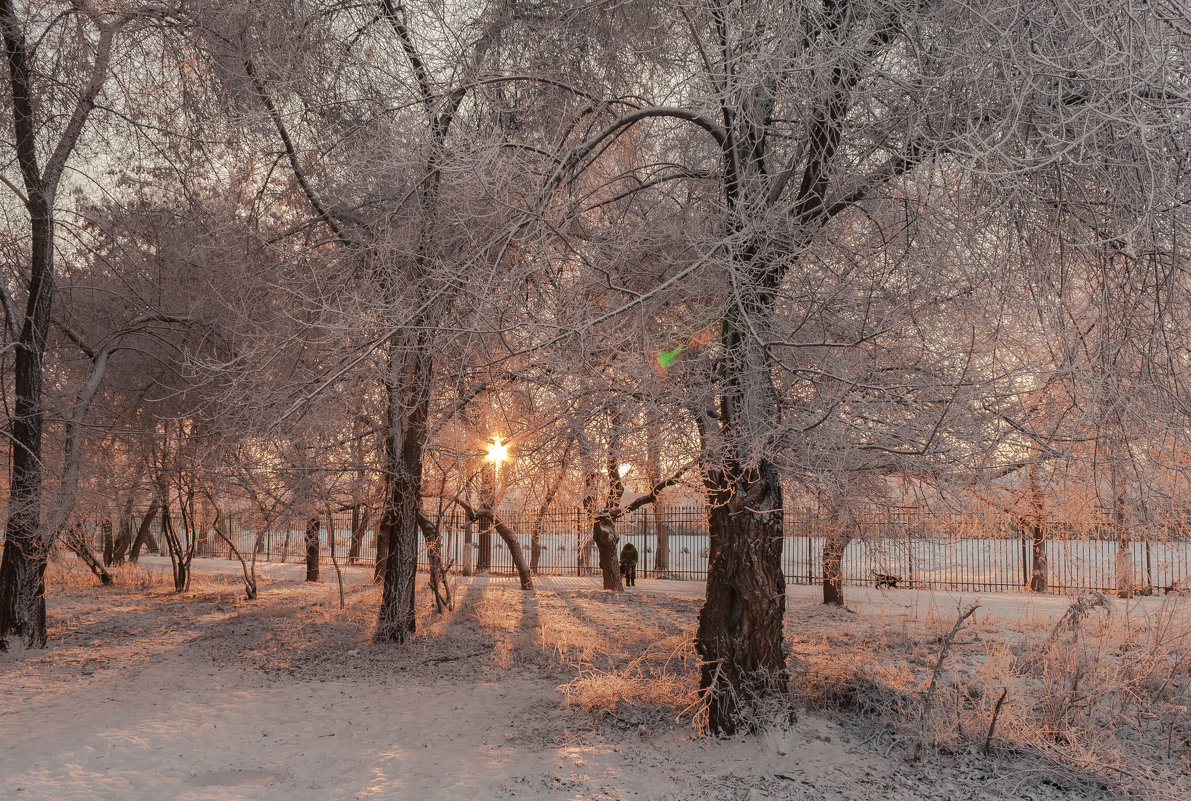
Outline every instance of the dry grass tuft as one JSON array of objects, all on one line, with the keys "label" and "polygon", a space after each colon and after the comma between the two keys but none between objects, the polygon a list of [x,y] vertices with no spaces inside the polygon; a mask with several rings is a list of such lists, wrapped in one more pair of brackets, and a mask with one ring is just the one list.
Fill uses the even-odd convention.
[{"label": "dry grass tuft", "polygon": [[612,711],[619,712],[630,708],[669,712],[678,717],[695,705],[697,687],[693,638],[686,634],[666,638],[651,645],[639,656],[623,664],[615,664],[606,668],[597,668],[589,664],[577,665],[578,675],[560,688],[568,704],[588,712]]}]

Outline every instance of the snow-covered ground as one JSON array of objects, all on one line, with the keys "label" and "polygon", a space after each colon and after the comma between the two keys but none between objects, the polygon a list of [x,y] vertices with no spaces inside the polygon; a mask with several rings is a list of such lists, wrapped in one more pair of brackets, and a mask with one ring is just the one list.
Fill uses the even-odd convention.
[{"label": "snow-covered ground", "polygon": [[[334,571],[326,567],[320,584],[305,584],[301,565],[260,565],[261,597],[244,602],[235,561],[198,560],[191,592],[176,596],[167,588],[168,561],[151,557],[119,573],[120,585],[103,589],[73,566],[55,568],[50,589],[51,649],[0,654],[0,799],[161,801],[311,799],[861,799],[1068,799],[1100,797],[1104,793],[1074,780],[1039,783],[1038,763],[1023,756],[934,753],[914,764],[905,737],[855,715],[802,710],[792,727],[764,720],[759,734],[720,741],[697,734],[686,711],[696,680],[690,643],[703,587],[701,583],[649,580],[618,596],[603,592],[595,579],[540,577],[534,592],[525,594],[509,579],[460,579],[454,612],[432,614],[428,592],[419,589],[419,635],[405,647],[371,644],[369,634],[378,594],[364,568],[345,569],[346,609],[339,609]],[[790,587],[788,633],[795,659],[804,659],[837,632],[891,632],[924,642],[949,627],[970,595],[848,588],[850,611],[822,609],[814,587]],[[980,599],[976,639],[994,631],[1050,629],[1069,606],[1069,599],[998,594]],[[1158,609],[1161,599],[1111,603],[1130,615]]]}]

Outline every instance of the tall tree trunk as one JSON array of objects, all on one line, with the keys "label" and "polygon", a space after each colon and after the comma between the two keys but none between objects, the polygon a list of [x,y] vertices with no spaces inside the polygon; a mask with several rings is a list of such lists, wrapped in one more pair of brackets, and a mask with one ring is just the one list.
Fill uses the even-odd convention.
[{"label": "tall tree trunk", "polygon": [[389,551],[389,531],[387,527],[382,513],[382,518],[376,525],[376,560],[374,566],[374,582],[379,583],[383,580],[384,570]]},{"label": "tall tree trunk", "polygon": [[[531,548],[530,571],[534,574],[538,574],[541,555],[544,549],[541,543],[541,537],[544,527],[544,521],[555,498],[561,483],[562,476],[560,475],[551,484],[543,499],[535,517],[531,531]],[[564,454],[571,452],[569,444]]]},{"label": "tall tree trunk", "polygon": [[713,549],[714,557],[709,565],[706,602],[699,613],[696,648],[702,659],[700,687],[707,705],[709,727],[714,733],[733,734],[742,721],[749,725],[761,722],[754,713],[759,701],[786,691],[788,681],[783,640],[783,625],[786,595],[780,564],[783,535],[780,486],[773,466],[764,464],[761,470],[736,482],[737,489],[728,507],[730,513],[719,516],[721,530]]},{"label": "tall tree trunk", "polygon": [[491,510],[483,506],[478,511],[476,521],[478,529],[477,539],[478,545],[478,551],[474,570],[476,574],[484,573],[491,571],[491,565],[493,538],[493,516]]},{"label": "tall tree trunk", "polygon": [[[659,492],[653,506],[654,529],[655,535],[654,572],[657,577],[666,578],[669,568],[669,545],[668,504]],[[659,437],[653,426],[646,427],[647,465],[647,477],[651,487],[661,481],[661,458]]]},{"label": "tall tree trunk", "polygon": [[10,636],[20,637],[28,647],[43,648],[47,642],[45,596],[45,574],[50,546],[49,538],[40,531],[42,484],[43,480],[41,446],[43,426],[42,397],[42,363],[54,289],[53,261],[53,220],[50,198],[30,195],[28,207],[31,218],[32,246],[30,291],[25,320],[15,351],[13,378],[15,394],[14,412],[11,422],[11,477],[5,545],[0,562],[0,650],[5,647]]},{"label": "tall tree trunk", "polygon": [[306,522],[305,531],[305,543],[306,573],[305,582],[318,582],[320,577],[319,570],[320,548],[319,536],[320,530],[320,521],[318,515],[311,515]]},{"label": "tall tree trunk", "polygon": [[[716,734],[733,734],[741,722],[751,726],[760,722],[756,710],[763,699],[787,692],[788,679],[783,636],[786,590],[781,565],[783,538],[783,503],[779,473],[768,455],[770,447],[765,440],[778,416],[776,397],[769,374],[768,356],[759,342],[741,335],[745,323],[733,312],[724,320],[725,378],[721,397],[720,420],[723,467],[711,472],[712,537],[706,599],[699,616],[695,647],[701,659],[700,691],[707,709],[709,729]],[[767,318],[764,307],[749,315],[748,324],[763,331]]]},{"label": "tall tree trunk", "polygon": [[533,590],[532,574],[529,566],[526,562],[519,542],[514,532],[498,516],[493,515],[494,528],[509,549],[512,560],[519,577],[520,585],[523,590]]},{"label": "tall tree trunk", "polygon": [[369,523],[369,515],[367,507],[357,505],[352,507],[351,530],[351,535],[348,558],[351,565],[359,562],[362,545]]},{"label": "tall tree trunk", "polygon": [[531,530],[531,547],[530,564],[529,566],[531,573],[535,575],[539,573],[540,559],[543,549],[541,542],[541,537],[544,527],[544,518],[547,511],[546,505],[544,503],[539,509],[534,519]]},{"label": "tall tree trunk", "polygon": [[843,556],[856,528],[856,521],[849,504],[843,493],[836,491],[825,491],[820,494],[820,508],[826,512],[828,525],[822,561],[823,603],[840,606],[844,604],[842,566]]},{"label": "tall tree trunk", "polygon": [[102,520],[100,526],[102,534],[102,558],[104,567],[109,567],[113,565],[115,558],[115,542],[113,521],[110,515],[106,515]]},{"label": "tall tree trunk", "polygon": [[616,592],[623,590],[619,559],[619,536],[614,522],[624,513],[619,509],[625,493],[625,485],[620,471],[621,457],[621,430],[625,418],[620,407],[614,405],[609,410],[609,427],[608,448],[605,463],[609,484],[603,508],[594,514],[591,539],[596,544],[604,589]]},{"label": "tall tree trunk", "polygon": [[1046,548],[1046,531],[1044,513],[1044,500],[1038,483],[1037,468],[1031,464],[1027,472],[1028,489],[1031,512],[1028,526],[1032,542],[1030,590],[1039,593],[1046,593],[1048,589],[1048,568]]},{"label": "tall tree trunk", "polygon": [[1115,505],[1114,526],[1117,539],[1117,552],[1115,558],[1115,569],[1117,581],[1117,595],[1121,598],[1131,598],[1134,593],[1134,569],[1126,512],[1126,500],[1123,492],[1118,491],[1115,496]]},{"label": "tall tree trunk", "polygon": [[474,572],[474,523],[472,515],[465,515],[463,530],[462,564],[460,571],[463,576],[472,576]]},{"label": "tall tree trunk", "polygon": [[483,573],[491,570],[495,505],[495,480],[495,466],[484,465],[481,470],[480,502],[476,512],[476,520],[479,532],[478,537],[479,550],[475,567],[475,573]]},{"label": "tall tree trunk", "polygon": [[[15,345],[13,375],[14,403],[9,428],[11,466],[6,537],[0,564],[0,649],[5,648],[10,636],[20,637],[29,647],[44,647],[47,642],[44,575],[56,531],[41,531],[42,498],[43,360],[55,289],[54,258],[54,202],[61,177],[106,79],[112,41],[118,25],[101,26],[94,40],[94,61],[82,70],[84,80],[65,118],[56,115],[43,127],[35,117],[38,73],[13,0],[0,0],[0,37],[3,41],[11,101],[8,118],[13,128],[15,159],[24,183],[30,235],[29,282],[25,313]],[[39,136],[51,132],[55,123],[61,124],[59,141],[40,142],[49,157],[39,165]],[[69,509],[57,509],[63,516]]]},{"label": "tall tree trunk", "polygon": [[[426,339],[430,334],[419,329],[406,352],[389,342],[390,372],[387,380],[386,453],[389,457],[386,472],[387,489],[382,524],[387,533],[388,549],[383,565],[382,596],[374,638],[378,641],[404,643],[416,630],[414,599],[417,566],[418,516],[421,503],[421,480],[431,393],[432,359]],[[405,365],[399,377],[406,380],[404,394],[392,366],[399,356]]]},{"label": "tall tree trunk", "polygon": [[1035,516],[1029,526],[1032,541],[1030,591],[1038,593],[1048,593],[1048,562],[1046,548],[1046,531],[1043,522]]}]

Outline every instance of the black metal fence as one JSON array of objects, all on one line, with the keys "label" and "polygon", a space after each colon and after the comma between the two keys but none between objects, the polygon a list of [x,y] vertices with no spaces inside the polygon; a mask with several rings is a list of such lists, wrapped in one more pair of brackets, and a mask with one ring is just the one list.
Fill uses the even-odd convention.
[{"label": "black metal fence", "polygon": [[[874,585],[879,577],[895,577],[898,587],[982,592],[1019,591],[1028,586],[1033,566],[1031,542],[1003,521],[985,521],[910,507],[876,509],[858,522],[863,536],[846,545],[842,562],[843,582],[854,585]],[[1128,587],[1156,590],[1191,587],[1191,540],[1185,531],[1167,528],[1161,538],[1132,540],[1122,548],[1117,538],[1091,532],[1088,536],[1057,535],[1046,542],[1048,589],[1058,594],[1093,589],[1116,592],[1120,571],[1129,571]],[[650,506],[618,519],[617,530],[622,542],[632,542],[640,553],[639,576],[705,580],[710,546],[704,507],[669,507],[660,518]],[[551,575],[596,575],[598,558],[583,509],[551,509],[543,515],[502,509],[500,518],[515,534],[527,561],[536,558],[537,573]],[[496,532],[482,532],[459,511],[438,519],[445,563],[459,572],[515,573],[511,552]],[[821,580],[824,545],[834,524],[815,510],[793,510],[786,515],[782,562],[788,584],[815,584]],[[225,519],[226,534],[246,557],[255,551],[258,561],[302,561],[305,557],[305,521],[297,520],[270,527],[254,526],[248,517]],[[376,525],[364,527],[348,512],[334,515],[332,531],[320,520],[320,559],[327,563],[334,557],[341,564],[374,564],[376,557]],[[197,542],[198,555],[232,558],[230,547],[211,532]],[[151,522],[152,543],[159,541],[160,521]],[[428,566],[424,540],[418,556],[422,567]]]}]

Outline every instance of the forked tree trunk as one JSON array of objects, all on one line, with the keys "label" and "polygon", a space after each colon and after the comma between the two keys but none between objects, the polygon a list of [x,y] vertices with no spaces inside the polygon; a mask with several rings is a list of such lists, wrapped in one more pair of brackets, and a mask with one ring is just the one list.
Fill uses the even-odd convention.
[{"label": "forked tree trunk", "polygon": [[318,582],[320,578],[319,568],[320,550],[319,534],[320,530],[320,521],[317,515],[313,515],[306,521],[305,532],[305,545],[306,573],[305,582]]},{"label": "forked tree trunk", "polygon": [[102,585],[109,586],[113,584],[113,578],[100,561],[91,550],[86,540],[85,528],[80,524],[75,523],[64,538],[65,545],[72,551],[85,563]]},{"label": "forked tree trunk", "polygon": [[190,567],[194,552],[194,539],[192,531],[186,526],[182,539],[178,536],[170,515],[168,502],[161,505],[161,529],[162,537],[166,542],[171,562],[175,592],[181,593],[188,590],[190,581]]},{"label": "forked tree trunk", "polygon": [[141,549],[145,544],[149,543],[150,551],[155,553],[159,550],[157,544],[151,533],[151,529],[154,518],[160,508],[159,500],[153,500],[139,525],[131,549],[129,560],[134,563],[138,561]]},{"label": "forked tree trunk", "polygon": [[120,565],[124,562],[135,536],[134,528],[132,523],[133,505],[133,498],[130,496],[123,509],[120,516],[119,533],[115,541],[113,553],[113,565]]},{"label": "forked tree trunk", "polygon": [[439,613],[453,608],[450,589],[446,577],[446,568],[443,563],[442,556],[442,539],[440,527],[419,511],[418,520],[426,547],[429,566],[429,583],[435,598],[436,608]]},{"label": "forked tree trunk", "polygon": [[[523,551],[514,531],[494,512],[488,512],[495,531],[506,544],[519,577],[522,589],[527,590],[533,590],[531,569],[525,560]],[[468,504],[460,498],[456,498],[455,501],[464,511],[469,525],[472,520],[480,519],[481,512]]]}]

